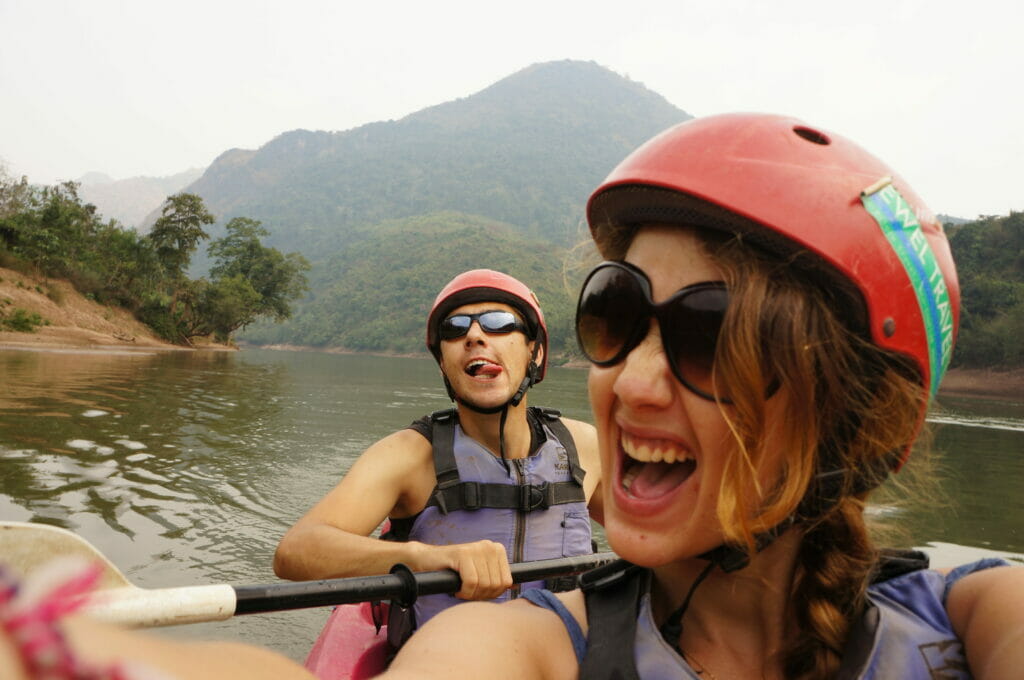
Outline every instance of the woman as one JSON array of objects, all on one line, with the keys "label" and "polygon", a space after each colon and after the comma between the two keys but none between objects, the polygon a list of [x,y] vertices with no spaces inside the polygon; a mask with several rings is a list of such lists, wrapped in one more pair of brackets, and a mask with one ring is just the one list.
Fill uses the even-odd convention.
[{"label": "woman", "polygon": [[[593,678],[902,678],[1019,677],[1024,644],[1024,571],[990,559],[944,574],[928,569],[920,554],[881,554],[868,537],[863,513],[868,493],[905,462],[952,351],[960,301],[955,271],[944,232],[918,197],[884,164],[847,140],[784,117],[734,114],[690,121],[658,135],[625,159],[589,200],[588,217],[595,243],[607,261],[590,273],[581,293],[576,322],[581,347],[592,363],[589,387],[603,467],[605,528],[611,548],[636,567],[620,565],[586,577],[582,590],[501,605],[471,604],[437,618],[397,658],[386,677]],[[466,631],[488,631],[467,642]]]}]

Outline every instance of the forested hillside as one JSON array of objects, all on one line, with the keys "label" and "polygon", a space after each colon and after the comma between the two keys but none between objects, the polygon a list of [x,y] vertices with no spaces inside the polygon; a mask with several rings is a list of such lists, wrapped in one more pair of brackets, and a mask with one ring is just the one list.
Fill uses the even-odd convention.
[{"label": "forested hillside", "polygon": [[561,361],[576,350],[572,326],[576,293],[585,273],[584,265],[594,253],[588,248],[567,249],[547,244],[542,246],[508,225],[477,216],[445,212],[376,225],[353,235],[354,244],[313,268],[310,277],[311,292],[290,321],[280,325],[260,322],[239,336],[246,341],[261,344],[279,343],[401,353],[424,352],[425,320],[435,295],[455,273],[474,268],[493,268],[509,273],[528,283],[540,299],[548,324],[554,363]]},{"label": "forested hillside", "polygon": [[[377,122],[343,132],[292,131],[279,136],[256,151],[233,150],[222,154],[188,191],[200,195],[211,211],[225,221],[240,214],[272,226],[268,244],[302,253],[315,264],[347,246],[352,230],[381,222],[452,210],[505,222],[530,237],[568,246],[575,235],[587,194],[625,154],[658,131],[692,117],[641,85],[590,62],[564,61],[532,65],[471,96],[419,111],[396,121]],[[219,236],[216,224],[210,235]]]},{"label": "forested hillside", "polygon": [[970,367],[1024,367],[1024,212],[1012,212],[1007,217],[985,217],[977,221],[948,229],[953,255],[957,265],[962,295],[961,329],[953,359],[953,366]]},{"label": "forested hillside", "polygon": [[[243,341],[396,352],[422,351],[421,324],[433,295],[455,274],[472,267],[491,267],[518,276],[537,290],[552,321],[553,351],[573,348],[569,325],[574,301],[562,273],[567,249],[586,239],[582,213],[589,192],[629,151],[661,130],[692,117],[641,85],[591,62],[565,61],[532,65],[471,96],[431,107],[397,120],[374,123],[343,132],[292,131],[281,135],[255,151],[234,149],[221,155],[190,188],[224,221],[239,213],[261,220],[270,233],[266,243],[304,254],[312,264],[309,296],[295,305],[294,317],[283,325],[255,324],[238,335]],[[199,253],[194,273],[202,273],[204,261]],[[208,231],[216,238],[221,226],[215,223]]]}]

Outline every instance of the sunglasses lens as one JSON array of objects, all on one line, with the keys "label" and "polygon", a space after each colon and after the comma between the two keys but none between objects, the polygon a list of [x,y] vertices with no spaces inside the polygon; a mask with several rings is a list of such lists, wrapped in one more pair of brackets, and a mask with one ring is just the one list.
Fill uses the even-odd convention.
[{"label": "sunglasses lens", "polygon": [[685,291],[679,298],[671,301],[665,307],[666,323],[661,324],[661,333],[675,371],[682,382],[704,396],[712,397],[715,392],[712,382],[712,373],[718,336],[728,304],[728,294],[724,287],[713,285],[693,290]]},{"label": "sunglasses lens", "polygon": [[647,309],[644,293],[634,275],[626,270],[612,266],[604,266],[593,272],[582,290],[577,309],[576,328],[580,347],[587,359],[597,364],[614,363],[620,359],[638,325],[643,322]]},{"label": "sunglasses lens", "polygon": [[510,333],[521,328],[520,324],[514,314],[506,311],[490,311],[479,316],[479,321],[483,330],[489,333]]},{"label": "sunglasses lens", "polygon": [[446,340],[450,340],[464,336],[468,331],[472,323],[472,318],[467,315],[454,315],[443,320],[438,330],[440,338]]},{"label": "sunglasses lens", "polygon": [[446,317],[439,326],[438,333],[441,339],[446,340],[456,339],[464,336],[468,333],[474,321],[478,321],[482,330],[488,333],[499,334],[510,333],[518,330],[525,332],[525,327],[513,313],[500,310],[493,310],[476,314],[460,314]]}]

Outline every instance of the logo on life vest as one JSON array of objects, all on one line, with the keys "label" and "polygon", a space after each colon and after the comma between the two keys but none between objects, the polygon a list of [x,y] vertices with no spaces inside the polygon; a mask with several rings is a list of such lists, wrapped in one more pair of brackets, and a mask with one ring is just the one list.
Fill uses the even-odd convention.
[{"label": "logo on life vest", "polygon": [[556,470],[563,471],[568,471],[569,469],[568,456],[564,449],[559,448],[557,452],[557,460],[554,466]]},{"label": "logo on life vest", "polygon": [[962,643],[956,639],[949,639],[943,641],[922,645],[918,648],[921,653],[932,680],[970,680],[971,676],[965,658]]}]

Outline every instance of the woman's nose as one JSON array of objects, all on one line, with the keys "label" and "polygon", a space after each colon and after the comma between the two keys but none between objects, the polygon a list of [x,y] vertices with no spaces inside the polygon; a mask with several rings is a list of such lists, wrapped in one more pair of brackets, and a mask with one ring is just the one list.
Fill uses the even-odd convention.
[{"label": "woman's nose", "polygon": [[665,354],[659,330],[656,323],[652,321],[648,334],[626,357],[620,365],[620,371],[614,383],[613,388],[618,398],[631,408],[664,407],[671,403],[674,393],[674,377]]}]

